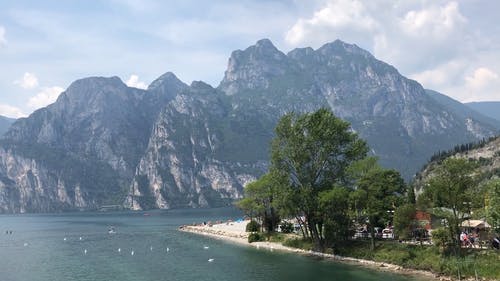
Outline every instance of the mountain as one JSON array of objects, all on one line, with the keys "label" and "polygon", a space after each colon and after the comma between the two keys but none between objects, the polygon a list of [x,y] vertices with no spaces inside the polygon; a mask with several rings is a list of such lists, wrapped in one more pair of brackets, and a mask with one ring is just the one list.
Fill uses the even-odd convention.
[{"label": "mountain", "polygon": [[500,122],[500,102],[498,101],[492,101],[490,102],[473,102],[467,103],[465,104],[474,110],[475,110],[482,113],[483,114]]},{"label": "mountain", "polygon": [[269,149],[274,127],[282,115],[291,111],[308,112],[324,107],[330,108],[336,115],[351,122],[352,128],[368,141],[373,154],[379,156],[383,166],[399,169],[408,180],[435,151],[448,149],[459,143],[465,143],[494,135],[498,128],[483,116],[466,114],[450,104],[439,102],[415,81],[405,78],[393,67],[377,59],[361,48],[338,40],[315,50],[311,48],[296,49],[286,54],[277,49],[270,40],[264,39],[244,50],[234,51],[229,59],[228,67],[219,86],[215,88],[201,81],[185,84],[172,73],[163,74],[145,90],[127,87],[119,78],[94,77],[77,80],[52,104],[16,121],[0,142],[0,212],[40,212],[70,210],[94,210],[106,205],[117,205],[133,209],[222,206],[241,196],[244,185],[262,175],[268,167]]},{"label": "mountain", "polygon": [[451,147],[457,143],[466,142],[490,136],[499,130],[491,123],[485,123],[473,116],[458,114],[448,105],[437,102],[415,81],[405,78],[393,67],[375,58],[368,52],[354,45],[347,44],[339,40],[327,44],[316,50],[309,48],[296,49],[285,55],[274,47],[269,40],[262,40],[243,51],[234,51],[229,61],[229,65],[219,89],[233,97],[233,102],[272,120],[289,111],[306,112],[327,106],[338,116],[351,122],[353,129],[369,142],[373,154],[378,156],[384,166],[398,169],[408,180],[424,164],[433,152]]},{"label": "mountain", "polygon": [[6,132],[11,125],[13,122],[14,124],[15,119],[10,118],[2,116],[0,116],[0,137]]}]

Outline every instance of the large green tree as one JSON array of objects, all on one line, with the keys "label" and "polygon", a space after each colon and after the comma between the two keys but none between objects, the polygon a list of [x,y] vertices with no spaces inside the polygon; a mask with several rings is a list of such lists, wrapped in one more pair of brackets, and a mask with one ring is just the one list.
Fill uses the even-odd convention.
[{"label": "large green tree", "polygon": [[375,234],[374,227],[381,226],[391,223],[393,212],[398,205],[402,203],[403,199],[403,195],[406,190],[404,181],[399,173],[395,170],[377,169],[373,169],[359,180],[356,191],[351,194],[351,201],[357,202],[357,208],[360,208],[368,225],[371,236],[371,248],[375,249]]},{"label": "large green tree", "polygon": [[349,201],[349,195],[351,190],[345,187],[338,186],[331,189],[324,191],[319,194],[319,200],[321,212],[323,214],[324,228],[324,234],[326,245],[335,248],[339,242],[341,243],[349,238],[350,230]]},{"label": "large green tree", "polygon": [[400,206],[395,210],[394,217],[393,221],[394,231],[400,239],[407,239],[413,236],[413,232],[417,227],[417,222],[415,218],[416,214],[416,209],[414,204],[407,203],[401,206]]},{"label": "large green tree", "polygon": [[237,203],[237,206],[243,210],[248,216],[258,218],[267,232],[272,232],[276,229],[279,222],[279,217],[276,208],[277,188],[279,183],[276,182],[272,174],[267,173],[257,180],[246,185],[244,191],[244,198]]},{"label": "large green tree", "polygon": [[364,158],[368,150],[367,144],[356,135],[350,128],[349,123],[338,118],[328,109],[321,109],[315,112],[300,115],[293,113],[287,114],[281,118],[275,130],[277,134],[272,143],[272,156],[271,169],[285,179],[285,191],[292,194],[283,195],[294,199],[295,213],[300,216],[304,216],[307,229],[317,250],[322,250],[324,245],[324,237],[323,233],[324,219],[319,202],[319,194],[332,188],[338,183],[345,181],[346,169],[354,161]]},{"label": "large green tree", "polygon": [[445,216],[448,222],[447,228],[455,246],[459,246],[460,225],[465,215],[470,212],[470,208],[469,204],[472,200],[472,192],[475,185],[474,171],[476,167],[476,163],[462,158],[448,158],[442,162],[435,172],[435,175],[429,180],[423,193],[419,198],[422,202],[427,202],[428,207],[433,207],[440,211],[441,215]]}]

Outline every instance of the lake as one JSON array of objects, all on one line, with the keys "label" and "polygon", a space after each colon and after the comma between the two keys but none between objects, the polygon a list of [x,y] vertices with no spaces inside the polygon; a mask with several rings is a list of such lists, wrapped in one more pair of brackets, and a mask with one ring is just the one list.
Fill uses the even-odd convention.
[{"label": "lake", "polygon": [[[82,281],[86,280],[121,281],[127,280],[142,281],[157,280],[180,281],[208,280],[227,281],[255,281],[358,280],[363,281],[374,280],[420,280],[415,278],[380,272],[360,267],[285,253],[271,252],[224,242],[206,237],[177,231],[178,226],[195,222],[236,219],[242,215],[232,208],[216,209],[178,210],[165,211],[80,213],[0,215],[0,281]],[[108,234],[109,226],[114,226],[116,233]],[[6,230],[12,230],[12,234],[6,234]]]}]

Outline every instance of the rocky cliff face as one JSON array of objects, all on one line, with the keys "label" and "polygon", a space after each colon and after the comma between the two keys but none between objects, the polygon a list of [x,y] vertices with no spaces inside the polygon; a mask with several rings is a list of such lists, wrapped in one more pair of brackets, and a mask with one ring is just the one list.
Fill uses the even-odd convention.
[{"label": "rocky cliff face", "polygon": [[224,156],[229,134],[227,127],[231,118],[224,93],[218,92],[210,86],[201,82],[194,82],[190,89],[178,95],[166,105],[155,122],[147,149],[138,166],[136,172],[126,204],[132,209],[151,208],[196,207],[206,207],[228,203],[233,199],[241,197],[242,189],[245,184],[264,172],[265,165],[243,158],[239,161],[228,161]]},{"label": "rocky cliff face", "polygon": [[143,112],[142,101],[147,92],[136,89],[129,88],[117,77],[111,78],[89,78],[76,81],[58,98],[57,102],[35,112],[28,118],[19,119],[5,135],[5,138],[17,143],[35,143],[57,148],[75,155],[84,155],[107,163],[123,176],[130,175],[147,143],[150,129],[148,119]]},{"label": "rocky cliff face", "polygon": [[0,143],[0,212],[35,212],[99,208],[103,205],[121,205],[134,209],[219,206],[241,196],[243,185],[264,173],[268,165],[269,147],[276,121],[287,111],[308,112],[327,106],[337,115],[351,122],[354,130],[367,140],[374,154],[380,157],[383,165],[398,169],[408,178],[436,151],[493,134],[496,127],[474,115],[459,114],[448,105],[438,102],[417,83],[400,75],[395,68],[375,59],[372,55],[356,46],[337,41],[315,50],[309,48],[297,49],[285,54],[275,48],[269,40],[262,40],[249,48],[233,52],[223,80],[216,89],[202,82],[194,82],[189,86],[180,81],[171,73],[166,73],[153,82],[147,90],[128,88],[119,78],[87,78],[76,81],[51,105],[15,122]]},{"label": "rocky cliff face", "polygon": [[0,151],[0,212],[55,212],[59,211],[95,209],[106,203],[112,193],[119,192],[118,185],[119,180],[116,174],[106,166],[90,161],[83,161],[69,157],[55,150],[41,146],[31,146],[15,145],[3,142]]}]

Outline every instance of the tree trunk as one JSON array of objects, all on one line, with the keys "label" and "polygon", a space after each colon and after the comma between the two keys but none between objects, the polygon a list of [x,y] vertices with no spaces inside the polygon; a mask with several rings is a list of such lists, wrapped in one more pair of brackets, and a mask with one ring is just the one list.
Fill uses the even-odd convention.
[{"label": "tree trunk", "polygon": [[301,233],[302,231],[303,239],[304,239],[308,238],[307,231],[307,230],[303,228],[305,228],[304,223],[301,219],[301,218],[297,216],[296,218],[298,223],[300,227]]},{"label": "tree trunk", "polygon": [[375,236],[374,227],[372,223],[370,222],[373,220],[370,220],[369,226],[370,230],[370,234],[371,238],[370,237],[371,243],[370,248],[371,246],[371,251],[374,251],[375,249]]},{"label": "tree trunk", "polygon": [[323,244],[317,227],[318,227],[317,223],[313,222],[309,222],[309,227],[311,234],[312,241],[314,245],[314,250],[317,251],[322,252],[323,250]]}]

